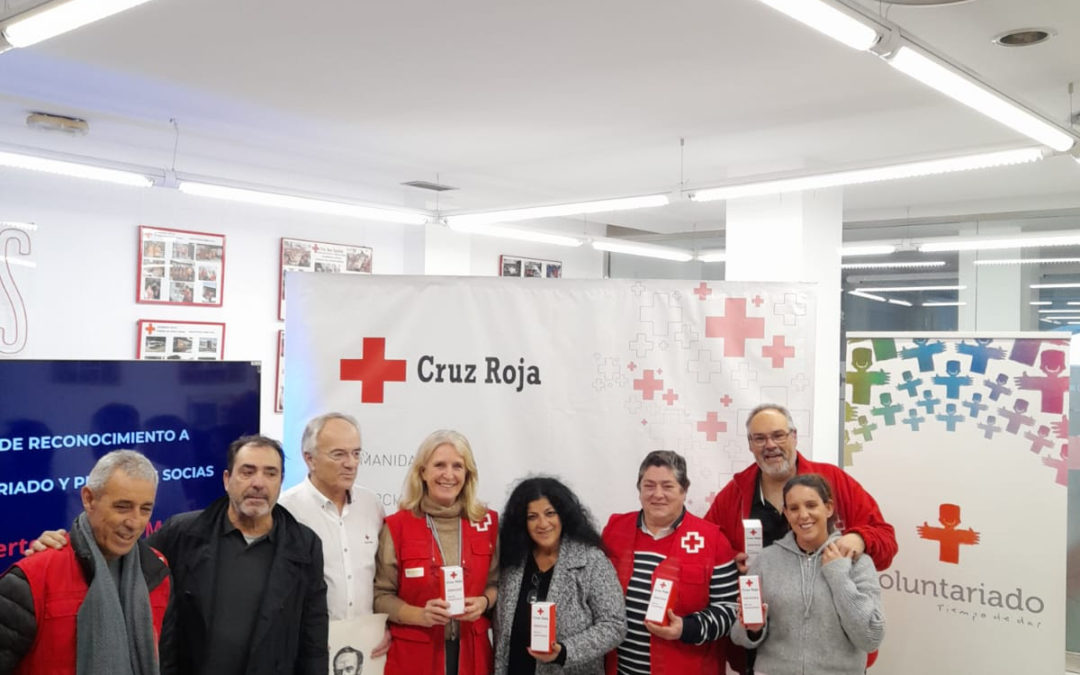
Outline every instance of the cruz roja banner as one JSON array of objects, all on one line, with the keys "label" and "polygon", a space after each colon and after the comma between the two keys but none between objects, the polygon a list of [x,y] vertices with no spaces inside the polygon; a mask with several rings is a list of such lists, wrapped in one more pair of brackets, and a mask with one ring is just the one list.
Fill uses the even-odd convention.
[{"label": "cruz roja banner", "polygon": [[514,480],[532,474],[552,474],[562,477],[580,494],[602,525],[610,513],[638,508],[635,486],[639,461],[652,449],[676,450],[687,457],[691,482],[688,507],[701,514],[732,473],[751,464],[744,426],[746,413],[763,399],[790,405],[807,440],[811,437],[814,298],[807,285],[670,281],[311,275],[289,275],[285,388],[286,483],[296,483],[305,473],[298,448],[303,427],[310,417],[330,410],[354,414],[361,423],[364,449],[358,482],[376,491],[390,513],[395,509],[404,474],[420,441],[435,428],[456,428],[469,438],[478,462],[481,497],[500,510]]},{"label": "cruz roja banner", "polygon": [[900,550],[889,569],[879,574],[886,607],[886,639],[874,675],[921,673],[1062,673],[1064,668],[1068,438],[1068,340],[1058,334],[986,335],[849,334],[847,348],[844,464],[877,500],[895,529]]}]

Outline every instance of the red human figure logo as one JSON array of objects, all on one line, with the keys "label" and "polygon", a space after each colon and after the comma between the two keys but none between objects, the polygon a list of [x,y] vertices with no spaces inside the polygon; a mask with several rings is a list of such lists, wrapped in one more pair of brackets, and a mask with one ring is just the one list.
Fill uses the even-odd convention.
[{"label": "red human figure logo", "polygon": [[939,561],[958,565],[960,545],[978,545],[980,537],[979,533],[970,528],[964,530],[956,529],[960,522],[960,506],[955,504],[943,503],[939,505],[939,521],[944,527],[929,526],[926,522],[916,528],[918,533],[921,538],[940,542]]}]

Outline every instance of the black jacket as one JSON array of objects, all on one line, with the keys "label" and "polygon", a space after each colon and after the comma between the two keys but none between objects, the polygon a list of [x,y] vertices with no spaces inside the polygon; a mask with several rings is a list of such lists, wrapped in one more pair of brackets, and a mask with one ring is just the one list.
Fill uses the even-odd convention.
[{"label": "black jacket", "polygon": [[[328,671],[328,618],[321,541],[313,531],[298,522],[282,507],[275,505],[272,514],[274,522],[274,556],[248,653],[247,675],[265,675],[289,673],[300,675],[325,675]],[[222,497],[203,510],[179,514],[169,519],[150,538],[150,543],[165,555],[171,565],[173,577],[172,601],[166,615],[161,644],[161,675],[197,675],[206,659],[220,536],[227,515],[228,497]]]}]

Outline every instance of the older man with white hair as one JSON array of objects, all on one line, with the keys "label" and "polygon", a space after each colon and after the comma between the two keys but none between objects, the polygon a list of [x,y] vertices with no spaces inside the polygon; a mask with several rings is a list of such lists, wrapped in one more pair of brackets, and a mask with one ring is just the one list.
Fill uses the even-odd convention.
[{"label": "older man with white hair", "polygon": [[0,577],[0,673],[75,673],[149,675],[159,673],[158,644],[170,591],[169,571],[164,559],[141,538],[152,515],[159,475],[150,461],[133,450],[117,450],[104,455],[94,466],[81,493],[84,511],[75,520],[68,538],[70,544],[58,550],[51,549],[17,562]]}]

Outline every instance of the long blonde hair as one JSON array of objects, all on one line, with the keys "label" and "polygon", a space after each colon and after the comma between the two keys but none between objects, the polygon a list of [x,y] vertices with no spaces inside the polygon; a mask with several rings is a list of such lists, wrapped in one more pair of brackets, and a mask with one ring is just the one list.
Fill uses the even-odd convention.
[{"label": "long blonde hair", "polygon": [[469,442],[462,433],[452,430],[436,430],[427,436],[421,443],[415,455],[403,485],[402,496],[399,502],[399,509],[412,511],[415,515],[421,515],[420,503],[427,489],[421,473],[436,449],[444,445],[450,445],[460,454],[464,461],[466,470],[465,483],[457,499],[462,505],[464,514],[471,521],[477,522],[483,519],[487,510],[486,505],[477,499],[478,471]]}]

